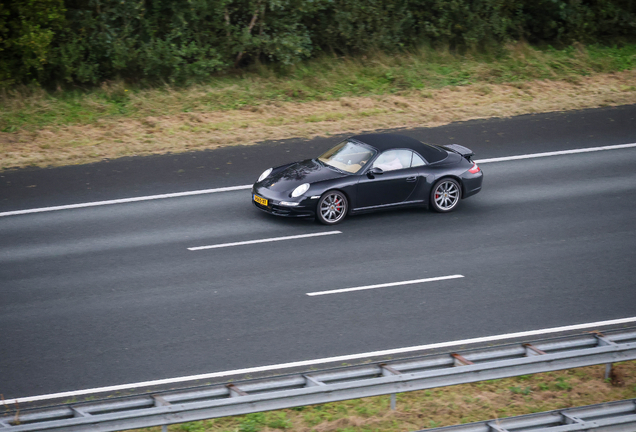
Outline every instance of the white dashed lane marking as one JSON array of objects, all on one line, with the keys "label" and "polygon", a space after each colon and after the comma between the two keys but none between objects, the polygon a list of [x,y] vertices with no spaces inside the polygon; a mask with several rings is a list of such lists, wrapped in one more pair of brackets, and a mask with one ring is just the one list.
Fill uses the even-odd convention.
[{"label": "white dashed lane marking", "polygon": [[452,279],[463,278],[463,275],[449,275],[451,276],[431,277],[433,278],[420,279],[405,281],[387,283],[340,289],[316,292],[307,293],[308,296],[318,296],[330,294],[346,293],[348,292],[374,289],[407,285],[424,283],[429,282],[440,281]]},{"label": "white dashed lane marking", "polygon": [[341,231],[328,231],[330,232],[325,232],[290,236],[271,238],[253,240],[237,242],[219,244],[203,246],[193,247],[187,249],[191,251],[196,251],[210,249],[221,248],[245,245],[262,243],[282,241],[297,239],[314,237],[331,235],[336,234],[341,234]]}]

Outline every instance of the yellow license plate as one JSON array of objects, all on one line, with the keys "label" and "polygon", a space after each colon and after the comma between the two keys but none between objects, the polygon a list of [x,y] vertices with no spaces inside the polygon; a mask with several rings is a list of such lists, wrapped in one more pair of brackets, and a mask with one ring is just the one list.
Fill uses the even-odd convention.
[{"label": "yellow license plate", "polygon": [[253,196],[254,201],[262,205],[267,206],[268,202],[268,200],[264,198],[260,197],[256,195]]}]

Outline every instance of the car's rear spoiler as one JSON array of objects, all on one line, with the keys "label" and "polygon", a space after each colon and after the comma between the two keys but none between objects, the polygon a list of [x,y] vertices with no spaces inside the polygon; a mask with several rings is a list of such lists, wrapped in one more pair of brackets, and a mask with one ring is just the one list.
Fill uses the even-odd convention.
[{"label": "car's rear spoiler", "polygon": [[447,150],[458,154],[470,161],[472,156],[474,156],[474,152],[471,150],[465,147],[458,144],[451,144],[447,145],[443,145],[442,147]]}]

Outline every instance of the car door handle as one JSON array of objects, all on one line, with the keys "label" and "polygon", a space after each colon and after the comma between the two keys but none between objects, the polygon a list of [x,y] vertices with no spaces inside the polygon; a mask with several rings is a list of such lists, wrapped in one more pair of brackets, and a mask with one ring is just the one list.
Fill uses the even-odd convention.
[{"label": "car door handle", "polygon": [[406,178],[406,181],[409,182],[414,182],[418,179],[417,178],[416,176],[414,176]]}]

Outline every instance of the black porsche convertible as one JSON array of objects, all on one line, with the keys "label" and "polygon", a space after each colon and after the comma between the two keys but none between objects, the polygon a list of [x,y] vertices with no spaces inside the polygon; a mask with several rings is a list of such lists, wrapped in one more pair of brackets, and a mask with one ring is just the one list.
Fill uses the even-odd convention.
[{"label": "black porsche convertible", "polygon": [[329,225],[341,222],[347,215],[395,207],[418,206],[429,207],[438,212],[450,212],[456,208],[461,199],[466,198],[479,192],[482,186],[483,174],[477,164],[470,159],[474,153],[467,148],[456,144],[441,146],[426,144],[407,136],[395,134],[366,134],[348,138],[317,158],[266,169],[252,187],[252,201],[257,208],[274,215],[292,217],[315,217],[319,222]]}]

